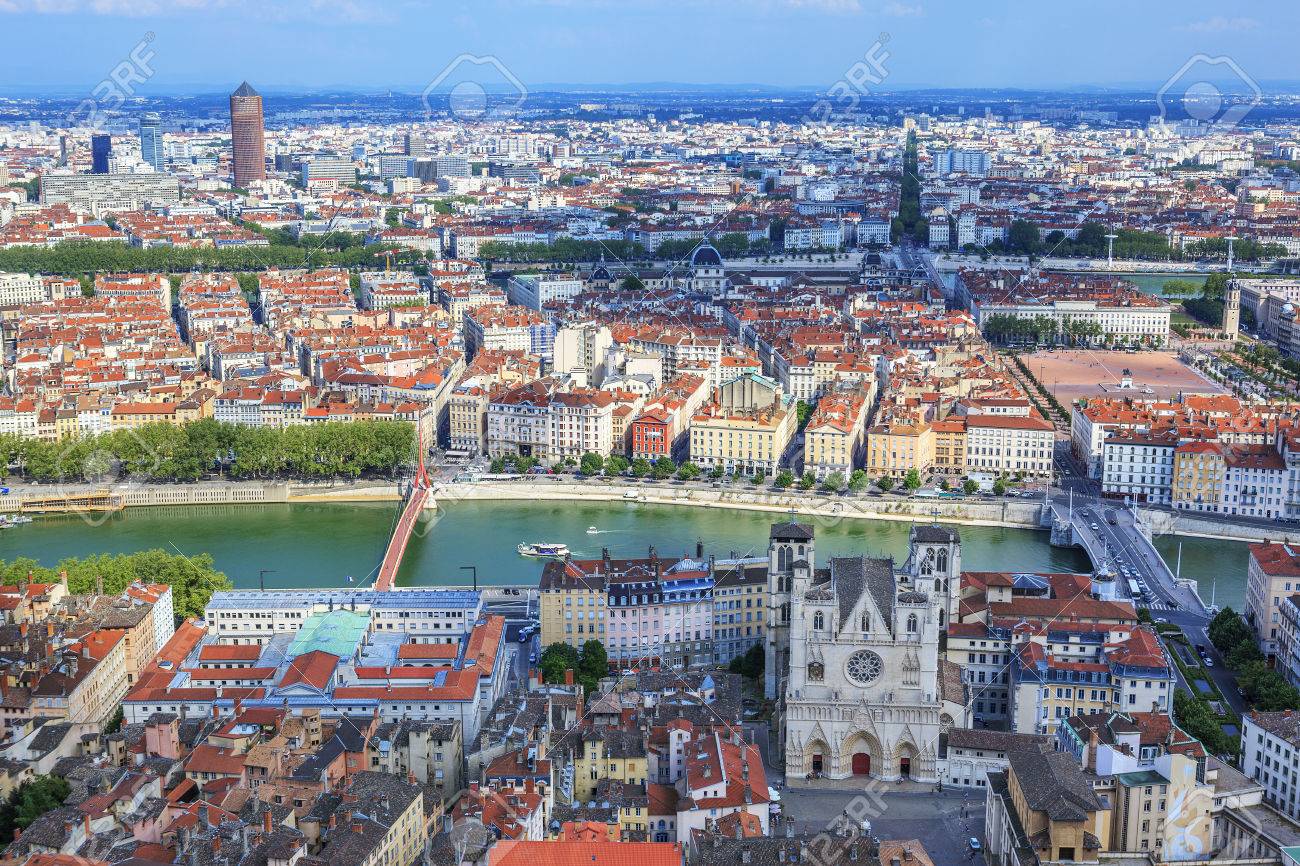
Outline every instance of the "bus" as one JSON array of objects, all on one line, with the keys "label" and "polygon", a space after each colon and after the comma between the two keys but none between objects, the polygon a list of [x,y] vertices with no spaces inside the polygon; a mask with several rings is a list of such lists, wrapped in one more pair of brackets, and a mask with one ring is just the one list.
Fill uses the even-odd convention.
[{"label": "bus", "polygon": [[1145,594],[1142,590],[1135,579],[1130,579],[1127,581],[1131,599],[1143,599]]}]

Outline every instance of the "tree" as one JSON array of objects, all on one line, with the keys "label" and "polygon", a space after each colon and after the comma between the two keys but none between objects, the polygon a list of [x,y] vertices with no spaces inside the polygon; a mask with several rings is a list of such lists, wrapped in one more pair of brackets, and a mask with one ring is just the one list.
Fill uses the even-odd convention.
[{"label": "tree", "polygon": [[585,475],[591,476],[598,475],[603,471],[604,465],[604,460],[598,453],[588,452],[583,454],[580,460],[580,471]]},{"label": "tree", "polygon": [[644,458],[638,458],[633,460],[630,466],[630,471],[634,478],[643,478],[649,475],[652,470],[650,462]]},{"label": "tree", "polygon": [[677,479],[684,481],[689,481],[699,477],[701,470],[694,462],[686,461],[677,469]]},{"label": "tree", "polygon": [[657,459],[653,464],[652,471],[653,477],[657,480],[665,480],[669,478],[676,472],[677,468],[676,464],[669,458],[665,456]]},{"label": "tree", "polygon": [[1002,496],[1007,492],[1007,485],[1004,479],[1000,476],[993,482],[992,491],[995,495]]},{"label": "tree", "polygon": [[799,431],[805,429],[814,411],[812,406],[803,400],[796,401],[796,417]]},{"label": "tree", "polygon": [[827,490],[833,492],[838,492],[845,487],[845,480],[842,473],[837,471],[829,473],[823,482],[823,487]]},{"label": "tree", "polygon": [[905,488],[910,491],[915,491],[921,487],[921,479],[919,471],[915,468],[910,468],[906,474],[903,483]]},{"label": "tree", "polygon": [[950,490],[951,485],[947,478],[943,478],[938,481],[938,486],[940,490],[945,492]]},{"label": "tree", "polygon": [[895,485],[895,480],[892,476],[886,475],[878,479],[876,483],[878,488],[883,492],[888,493]]},{"label": "tree", "polygon": [[866,472],[860,469],[856,469],[851,474],[848,482],[848,486],[851,491],[855,493],[859,493],[864,490],[869,482]]},{"label": "tree", "polygon": [[25,830],[40,817],[46,813],[62,807],[64,800],[70,793],[70,784],[62,777],[47,775],[37,777],[19,787],[6,807],[4,816],[0,820],[0,824],[7,833],[8,839],[12,840],[14,828]]},{"label": "tree", "polygon": [[715,480],[721,480],[725,475],[725,470],[721,464],[715,464],[710,471],[710,477]]},{"label": "tree", "polygon": [[583,681],[584,687],[589,692],[595,692],[596,682],[601,678],[607,676],[609,672],[607,652],[601,641],[594,639],[585,641],[581,649],[578,670],[578,675]]},{"label": "tree", "polygon": [[962,489],[966,495],[973,495],[978,491],[979,487],[978,483],[972,479],[967,479],[963,482]]},{"label": "tree", "polygon": [[801,476],[799,483],[800,490],[810,490],[816,486],[816,477],[812,472],[808,471]]},{"label": "tree", "polygon": [[565,672],[569,670],[577,670],[580,660],[578,650],[568,644],[557,642],[548,646],[543,652],[539,660],[539,666],[545,682],[556,684],[564,683],[565,678]]},{"label": "tree", "polygon": [[787,469],[783,469],[774,477],[773,485],[776,489],[783,490],[789,488],[794,482],[794,477],[792,472]]},{"label": "tree", "polygon": [[621,455],[615,454],[605,460],[605,470],[608,475],[615,476],[621,476],[628,468],[629,464],[627,459]]},{"label": "tree", "polygon": [[1039,229],[1034,223],[1026,220],[1015,220],[1011,223],[1008,233],[1008,247],[1023,254],[1032,256],[1037,254],[1041,245]]},{"label": "tree", "polygon": [[765,652],[762,642],[753,645],[745,654],[733,658],[729,664],[729,671],[756,680],[762,678],[765,670]]},{"label": "tree", "polygon": [[766,472],[762,469],[757,469],[751,477],[751,483],[757,486],[763,484],[766,479]]}]

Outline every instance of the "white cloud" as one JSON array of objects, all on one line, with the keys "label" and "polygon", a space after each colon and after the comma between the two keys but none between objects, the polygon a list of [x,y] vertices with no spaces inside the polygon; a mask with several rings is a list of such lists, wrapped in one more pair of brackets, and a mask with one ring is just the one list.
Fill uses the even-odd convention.
[{"label": "white cloud", "polygon": [[1216,16],[1203,20],[1189,23],[1182,28],[1191,32],[1208,33],[1241,32],[1257,29],[1260,25],[1256,19],[1245,17],[1231,17]]},{"label": "white cloud", "polygon": [[892,17],[913,17],[922,15],[924,10],[920,4],[910,4],[896,0],[892,0],[881,9],[882,14]]}]

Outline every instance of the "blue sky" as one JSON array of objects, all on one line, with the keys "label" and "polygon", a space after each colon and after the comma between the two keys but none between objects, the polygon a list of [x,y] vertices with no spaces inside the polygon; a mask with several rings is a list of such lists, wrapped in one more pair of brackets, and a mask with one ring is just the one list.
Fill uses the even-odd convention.
[{"label": "blue sky", "polygon": [[18,87],[90,88],[105,77],[147,33],[152,35],[154,75],[141,93],[234,87],[245,77],[261,89],[329,87],[421,89],[460,54],[492,55],[524,85],[534,89],[548,83],[619,83],[656,81],[831,86],[885,34],[887,87],[1047,87],[1077,85],[1160,85],[1196,54],[1231,57],[1255,81],[1300,80],[1293,39],[1300,30],[1300,4],[1293,2],[1204,2],[1200,0],[1068,0],[1064,3],[934,0],[495,0],[424,2],[409,0],[0,0],[0,90]]}]

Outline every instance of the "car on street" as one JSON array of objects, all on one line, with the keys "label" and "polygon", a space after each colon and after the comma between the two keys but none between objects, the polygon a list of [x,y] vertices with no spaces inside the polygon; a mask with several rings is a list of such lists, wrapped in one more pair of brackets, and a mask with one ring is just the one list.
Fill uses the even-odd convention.
[{"label": "car on street", "polygon": [[982,851],[982,846],[979,840],[975,837],[970,837],[968,843],[971,851],[976,852]]}]

